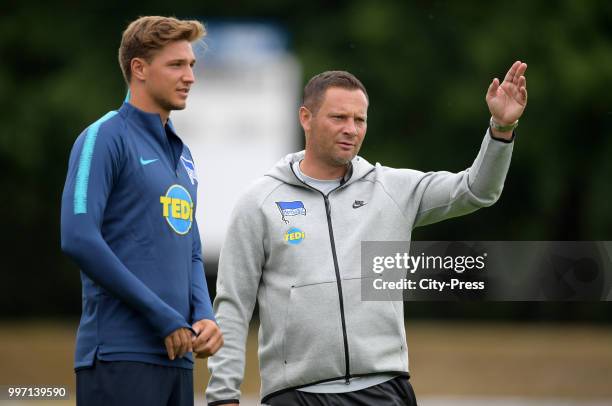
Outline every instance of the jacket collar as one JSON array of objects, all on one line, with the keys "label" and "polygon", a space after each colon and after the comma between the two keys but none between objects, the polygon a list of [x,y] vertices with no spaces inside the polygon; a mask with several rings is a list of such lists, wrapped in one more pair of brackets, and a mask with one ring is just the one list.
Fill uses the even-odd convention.
[{"label": "jacket collar", "polygon": [[169,131],[178,137],[176,133],[173,124],[169,118],[165,126],[162,124],[162,120],[160,115],[156,113],[149,113],[139,109],[128,102],[124,102],[119,110],[119,114],[123,115],[127,119],[135,122],[148,133],[155,136],[158,141],[163,143],[167,138],[166,131]]},{"label": "jacket collar", "polygon": [[[298,162],[304,159],[305,151],[303,150],[299,152],[289,154],[282,158],[266,175],[279,180],[285,183],[297,186],[304,187],[304,185],[296,176],[293,171],[291,166],[294,162]],[[342,185],[345,186],[358,180],[364,177],[370,172],[374,170],[374,166],[360,156],[356,156],[349,164],[349,167],[342,181]]]}]

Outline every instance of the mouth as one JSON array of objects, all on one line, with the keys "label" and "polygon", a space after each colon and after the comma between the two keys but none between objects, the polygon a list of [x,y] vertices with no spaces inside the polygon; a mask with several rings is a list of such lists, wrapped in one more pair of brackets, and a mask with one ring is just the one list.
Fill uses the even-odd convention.
[{"label": "mouth", "polygon": [[340,141],[336,143],[340,146],[341,149],[346,150],[352,150],[355,146],[355,144],[348,141]]},{"label": "mouth", "polygon": [[188,88],[181,88],[176,90],[179,95],[186,98],[188,96],[189,90]]}]

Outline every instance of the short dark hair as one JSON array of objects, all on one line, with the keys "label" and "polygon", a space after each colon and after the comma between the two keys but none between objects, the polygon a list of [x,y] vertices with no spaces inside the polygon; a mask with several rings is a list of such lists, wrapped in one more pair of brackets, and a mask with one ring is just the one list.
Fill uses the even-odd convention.
[{"label": "short dark hair", "polygon": [[337,87],[349,90],[361,90],[365,95],[367,100],[369,98],[365,86],[353,75],[346,71],[326,71],[311,78],[304,88],[303,101],[302,105],[309,109],[313,114],[317,112],[322,103],[324,95],[327,89],[331,87]]},{"label": "short dark hair", "polygon": [[119,50],[119,62],[126,82],[129,84],[131,79],[131,60],[134,58],[142,58],[150,62],[154,53],[162,48],[169,43],[174,41],[185,40],[193,42],[201,38],[206,35],[206,31],[203,25],[199,21],[191,20],[179,20],[173,17],[151,16],[145,16],[131,22],[123,33],[121,44]]}]

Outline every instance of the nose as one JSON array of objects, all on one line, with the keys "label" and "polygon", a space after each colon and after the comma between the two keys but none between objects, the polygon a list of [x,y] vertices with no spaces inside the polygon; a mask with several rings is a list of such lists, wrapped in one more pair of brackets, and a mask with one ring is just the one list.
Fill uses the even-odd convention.
[{"label": "nose", "polygon": [[357,127],[353,118],[348,118],[350,119],[346,120],[346,124],[344,130],[345,134],[355,137],[358,133]]},{"label": "nose", "polygon": [[188,65],[183,75],[182,80],[187,83],[191,84],[195,82],[195,76],[193,71],[193,67],[192,67]]}]

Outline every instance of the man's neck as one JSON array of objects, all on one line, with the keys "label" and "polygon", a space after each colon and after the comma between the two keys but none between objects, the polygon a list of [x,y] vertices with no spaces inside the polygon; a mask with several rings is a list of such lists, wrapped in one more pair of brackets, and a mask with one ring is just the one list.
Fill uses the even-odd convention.
[{"label": "man's neck", "polygon": [[300,163],[300,169],[303,174],[311,178],[319,180],[334,180],[343,178],[347,171],[349,165],[339,166],[326,165],[316,161],[306,154],[305,158]]},{"label": "man's neck", "polygon": [[145,112],[159,115],[163,126],[165,126],[169,118],[170,111],[166,110],[162,108],[156,103],[141,89],[135,86],[130,87],[130,96],[129,103],[135,107]]}]

